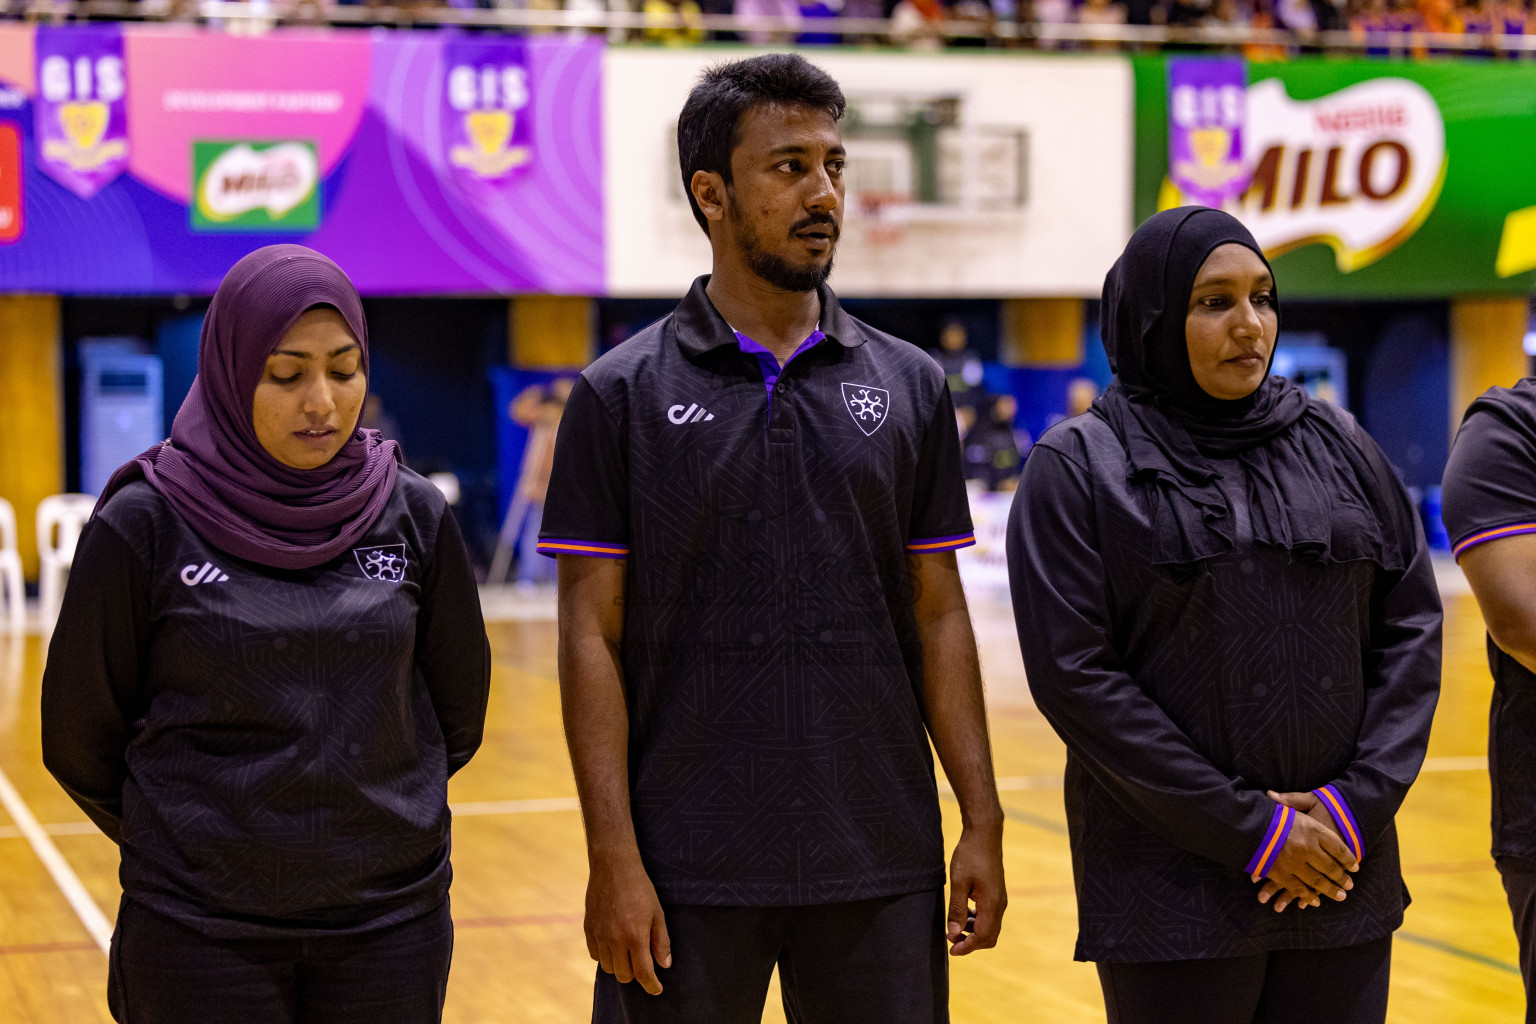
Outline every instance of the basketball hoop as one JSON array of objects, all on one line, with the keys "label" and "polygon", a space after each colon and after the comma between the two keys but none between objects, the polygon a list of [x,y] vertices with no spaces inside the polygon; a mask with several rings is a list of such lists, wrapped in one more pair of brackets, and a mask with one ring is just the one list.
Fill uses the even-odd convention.
[{"label": "basketball hoop", "polygon": [[887,247],[898,245],[904,240],[907,218],[903,215],[911,203],[911,196],[904,192],[860,192],[857,197],[860,231],[862,239],[872,246]]}]

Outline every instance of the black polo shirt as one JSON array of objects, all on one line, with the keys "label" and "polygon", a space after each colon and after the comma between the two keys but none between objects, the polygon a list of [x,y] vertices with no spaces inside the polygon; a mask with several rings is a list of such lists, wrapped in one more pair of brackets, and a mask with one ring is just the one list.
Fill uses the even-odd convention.
[{"label": "black polo shirt", "polygon": [[642,857],[662,899],[674,903],[755,906],[823,904],[915,892],[943,885],[945,875],[934,775],[920,700],[921,666],[907,554],[948,550],[973,542],[954,415],[942,373],[924,351],[855,320],[822,288],[821,342],[811,341],[777,372],[744,346],[708,300],[705,276],[672,313],[589,366],[572,392],[559,431],[539,550],[627,559],[623,666],[630,723],[630,797]]},{"label": "black polo shirt", "polygon": [[[1457,558],[1475,546],[1511,536],[1536,532],[1536,380],[1527,379],[1508,389],[1495,387],[1472,404],[1457,434],[1443,480],[1443,517]],[[1536,742],[1536,676],[1494,644],[1490,636],[1487,642],[1488,663],[1495,682],[1490,717],[1489,756],[1492,791],[1493,852],[1502,865],[1536,871]]]}]

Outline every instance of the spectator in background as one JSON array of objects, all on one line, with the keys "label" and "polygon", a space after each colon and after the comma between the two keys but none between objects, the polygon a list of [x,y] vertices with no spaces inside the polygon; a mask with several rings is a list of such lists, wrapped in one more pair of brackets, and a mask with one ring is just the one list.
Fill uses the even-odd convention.
[{"label": "spectator in background", "polygon": [[[1284,60],[1288,54],[1285,46],[1249,42],[1243,46],[1243,54],[1246,59],[1257,62]],[[1261,30],[1272,30],[1280,27],[1275,14],[1273,0],[1255,0],[1253,11],[1249,24],[1252,29]]]},{"label": "spectator in background", "polygon": [[[1127,9],[1123,4],[1112,0],[1085,0],[1077,15],[1079,24],[1094,26],[1117,27],[1127,24]],[[1090,44],[1090,48],[1096,50],[1114,50],[1120,48],[1116,42],[1100,40]]]},{"label": "spectator in background", "polygon": [[890,38],[892,43],[916,50],[937,50],[943,46],[943,38],[940,30],[945,17],[944,8],[940,0],[899,0],[891,11],[890,20]]},{"label": "spectator in background", "polygon": [[940,333],[938,348],[929,350],[930,355],[944,372],[949,389],[957,409],[971,407],[982,383],[984,369],[982,359],[968,347],[968,335],[965,326],[957,321],[952,320],[945,323]]},{"label": "spectator in background", "polygon": [[979,48],[986,47],[993,34],[995,18],[992,6],[985,0],[952,0],[948,9],[949,18],[959,28],[972,30],[977,35],[953,37],[949,41],[950,45],[956,47]]},{"label": "spectator in background", "polygon": [[403,457],[404,447],[402,432],[397,421],[385,408],[382,397],[375,393],[370,393],[365,400],[358,426],[363,429],[376,431],[387,440],[394,441],[400,447]]},{"label": "spectator in background", "polygon": [[[797,26],[802,20],[800,4],[795,0],[736,0],[735,12],[738,16],[773,18]],[[751,30],[741,34],[747,42],[763,45],[782,45],[791,38],[787,32],[775,30]]]},{"label": "spectator in background", "polygon": [[977,406],[975,423],[962,439],[965,479],[982,481],[988,491],[1011,491],[1016,488],[1022,459],[1014,430],[1014,418],[1017,412],[1017,401],[1013,395],[987,395]]},{"label": "spectator in background", "polygon": [[[803,21],[812,26],[818,21],[841,17],[843,10],[843,0],[802,0],[798,5],[799,13]],[[800,33],[796,40],[798,45],[833,45],[842,41],[839,34],[813,31]]]},{"label": "spectator in background", "polygon": [[1099,396],[1100,390],[1096,382],[1088,378],[1078,377],[1069,382],[1067,390],[1067,419],[1087,413]]},{"label": "spectator in background", "polygon": [[[1072,0],[1033,0],[1032,12],[1035,22],[1042,27],[1047,27],[1071,23],[1073,19],[1073,7]],[[1049,38],[1041,38],[1037,45],[1042,49],[1055,49],[1060,45],[1057,40]]]},{"label": "spectator in background", "polygon": [[[672,46],[696,45],[704,39],[704,32],[701,19],[702,12],[696,0],[643,0],[642,12],[645,18],[645,26],[641,37],[646,41]],[[682,25],[676,25],[673,19],[682,16]]]},{"label": "spectator in background", "polygon": [[553,582],[553,562],[540,556],[537,551],[538,536],[553,467],[554,446],[559,424],[574,383],[571,378],[559,378],[548,386],[534,385],[523,390],[514,400],[509,409],[510,419],[529,430],[511,514],[521,516],[517,579],[519,585],[532,586]]}]

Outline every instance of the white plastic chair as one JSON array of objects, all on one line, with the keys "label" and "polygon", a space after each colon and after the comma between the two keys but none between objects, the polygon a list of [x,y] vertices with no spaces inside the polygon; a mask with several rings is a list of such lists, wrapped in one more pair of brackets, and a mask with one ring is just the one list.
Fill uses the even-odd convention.
[{"label": "white plastic chair", "polygon": [[0,589],[3,593],[6,612],[6,624],[12,633],[21,633],[24,628],[25,616],[23,570],[18,548],[18,527],[13,506],[5,498],[0,498]]},{"label": "white plastic chair", "polygon": [[51,634],[59,613],[65,585],[82,528],[90,517],[97,500],[94,496],[82,494],[63,494],[45,497],[37,509],[37,529],[40,566],[39,587],[39,614],[41,631],[45,637]]}]

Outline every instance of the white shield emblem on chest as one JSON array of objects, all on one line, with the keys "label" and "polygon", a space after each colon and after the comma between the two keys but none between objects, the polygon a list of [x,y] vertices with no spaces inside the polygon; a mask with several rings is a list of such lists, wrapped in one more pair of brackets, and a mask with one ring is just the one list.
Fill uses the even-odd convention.
[{"label": "white shield emblem on chest", "polygon": [[361,570],[367,578],[383,582],[400,582],[404,580],[407,563],[405,555],[405,543],[358,548],[353,551]]},{"label": "white shield emblem on chest", "polygon": [[856,423],[866,436],[872,435],[885,421],[889,413],[890,397],[888,390],[867,385],[842,382],[841,387],[845,405]]}]

